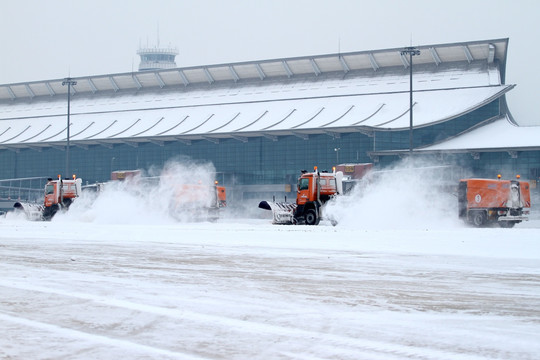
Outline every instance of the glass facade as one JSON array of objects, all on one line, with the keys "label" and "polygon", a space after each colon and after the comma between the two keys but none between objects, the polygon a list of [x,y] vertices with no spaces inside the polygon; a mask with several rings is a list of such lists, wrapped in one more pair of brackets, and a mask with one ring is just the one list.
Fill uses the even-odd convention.
[{"label": "glass facade", "polygon": [[141,55],[141,60],[145,62],[161,62],[159,61],[168,62],[174,62],[175,60],[175,55],[170,54],[166,54],[152,53],[154,54],[149,54]]},{"label": "glass facade", "polygon": [[[312,169],[315,165],[322,169],[331,169],[337,162],[370,162],[367,152],[372,148],[373,138],[359,133],[347,133],[338,138],[327,135],[312,135],[306,140],[293,136],[279,137],[277,141],[263,137],[250,138],[247,142],[231,139],[220,139],[218,143],[205,140],[192,141],[190,145],[182,142],[168,142],[161,145],[150,143],[142,143],[135,147],[124,144],[118,144],[111,147],[97,146],[90,146],[86,149],[73,146],[70,149],[70,170],[90,183],[108,180],[112,171],[117,170],[160,168],[167,161],[189,159],[196,162],[212,162],[224,182],[244,185],[282,183],[294,183],[300,169]],[[0,178],[12,178],[36,176],[48,176],[55,177],[65,170],[65,151],[57,148],[44,148],[41,150],[21,149],[17,152],[6,150],[0,150]]]},{"label": "glass facade", "polygon": [[[475,110],[454,119],[440,123],[413,129],[413,147],[419,147],[424,146],[439,142],[456,135],[486,120],[499,116],[500,112],[500,108],[499,99]],[[377,131],[374,147],[373,151],[391,150],[408,149],[410,142],[410,134],[408,129],[399,131]]]},{"label": "glass facade", "polygon": [[[82,178],[85,184],[110,180],[111,171],[121,170],[161,168],[167,161],[189,159],[195,162],[212,163],[217,171],[217,180],[226,185],[295,184],[300,170],[309,170],[316,166],[321,170],[331,170],[332,166],[341,163],[361,163],[374,162],[367,153],[373,151],[407,149],[409,145],[409,128],[396,131],[377,130],[370,133],[354,132],[329,135],[325,134],[311,135],[307,138],[292,136],[280,136],[275,139],[264,137],[253,137],[243,141],[230,138],[216,141],[199,140],[188,143],[177,141],[160,144],[150,143],[141,143],[136,146],[117,144],[108,146],[94,145],[83,148],[72,145],[70,149],[70,171]],[[503,152],[481,153],[477,159],[469,154],[443,156],[445,162],[462,166],[478,176],[492,177],[499,173],[520,174],[526,178],[538,177],[540,166],[540,153],[536,151],[514,153]],[[47,148],[38,149],[0,150],[0,179],[28,177],[55,177],[59,174],[70,176],[62,173],[65,169],[65,151],[61,148]],[[425,146],[458,134],[479,123],[499,115],[499,99],[452,120],[414,129],[414,146]],[[395,156],[380,157],[377,166],[383,167],[397,160]]]}]

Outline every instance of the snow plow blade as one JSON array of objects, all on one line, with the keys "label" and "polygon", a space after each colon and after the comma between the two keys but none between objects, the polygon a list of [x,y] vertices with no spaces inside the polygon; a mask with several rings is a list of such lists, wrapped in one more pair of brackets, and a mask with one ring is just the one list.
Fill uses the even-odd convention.
[{"label": "snow plow blade", "polygon": [[273,224],[280,224],[287,225],[294,224],[294,212],[297,206],[295,203],[275,202],[261,201],[258,207],[262,209],[272,211],[273,219]]},{"label": "snow plow blade", "polygon": [[258,206],[260,208],[266,210],[272,210],[272,209],[268,202],[266,201],[261,201]]},{"label": "snow plow blade", "polygon": [[29,203],[16,202],[13,207],[16,212],[24,212],[25,215],[28,220],[35,221],[39,221],[43,220],[43,206],[41,205]]}]

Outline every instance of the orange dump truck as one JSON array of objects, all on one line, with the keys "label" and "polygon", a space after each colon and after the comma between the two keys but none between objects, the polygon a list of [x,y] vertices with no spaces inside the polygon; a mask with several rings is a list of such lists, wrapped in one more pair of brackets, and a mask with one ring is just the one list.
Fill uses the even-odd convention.
[{"label": "orange dump truck", "polygon": [[529,183],[526,181],[521,181],[518,176],[517,180],[501,180],[499,175],[499,180],[491,179],[464,179],[460,180],[458,188],[458,198],[459,218],[475,226],[480,227],[498,223],[502,227],[512,227],[516,224],[528,219],[531,205]]}]

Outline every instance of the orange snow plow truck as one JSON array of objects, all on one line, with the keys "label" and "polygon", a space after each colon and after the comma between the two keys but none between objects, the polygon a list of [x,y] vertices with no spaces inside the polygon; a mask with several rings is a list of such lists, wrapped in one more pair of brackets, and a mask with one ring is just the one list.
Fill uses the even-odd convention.
[{"label": "orange snow plow truck", "polygon": [[216,180],[213,186],[188,184],[178,185],[174,186],[174,191],[169,206],[169,211],[172,216],[179,220],[185,219],[198,220],[207,220],[213,222],[217,221],[220,217],[220,209],[227,207],[226,196],[226,190],[224,186],[219,186]]},{"label": "orange snow plow truck", "polygon": [[[324,205],[336,196],[343,194],[343,174],[341,171],[329,173],[327,172],[319,172],[315,166],[314,172],[308,172],[304,170],[298,180],[296,203],[260,201],[259,208],[272,211],[274,224],[295,224],[318,225],[323,216]],[[329,219],[334,226],[336,224],[333,219]]]},{"label": "orange snow plow truck", "polygon": [[15,210],[23,211],[29,220],[42,220],[49,221],[59,210],[67,210],[74,200],[81,195],[82,179],[78,178],[74,175],[72,179],[67,178],[63,180],[59,174],[57,181],[49,178],[45,186],[44,202],[43,205],[31,204],[18,202],[14,204]]},{"label": "orange snow plow truck", "polygon": [[157,196],[161,196],[160,201],[168,205],[169,214],[175,219],[183,221],[202,221],[207,220],[212,222],[217,221],[220,217],[220,211],[227,206],[226,195],[226,187],[219,185],[217,180],[212,183],[209,181],[203,181],[182,183],[186,179],[179,179],[177,174],[165,172],[159,176],[153,177],[143,177],[141,170],[123,170],[111,172],[111,181],[131,181],[131,186],[139,191],[146,191],[150,188],[159,189]]},{"label": "orange snow plow truck", "polygon": [[489,179],[466,179],[460,180],[458,187],[458,198],[459,218],[477,227],[487,226],[498,223],[502,227],[512,227],[516,224],[528,219],[531,205],[529,183],[526,181],[521,181],[518,175],[516,180],[501,180],[499,175],[499,180]]}]

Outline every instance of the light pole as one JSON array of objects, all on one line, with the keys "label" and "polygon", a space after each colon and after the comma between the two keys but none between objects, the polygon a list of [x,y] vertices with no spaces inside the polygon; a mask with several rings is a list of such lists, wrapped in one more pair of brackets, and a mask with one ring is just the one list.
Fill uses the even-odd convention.
[{"label": "light pole", "polygon": [[70,77],[66,77],[62,83],[63,86],[68,85],[68,92],[67,115],[67,133],[66,156],[66,161],[65,176],[68,177],[70,176],[69,171],[69,161],[70,139],[70,108],[71,86],[75,85],[78,83]]},{"label": "light pole", "polygon": [[401,52],[402,56],[409,54],[410,83],[410,104],[409,111],[410,115],[409,138],[409,152],[412,156],[413,146],[413,84],[412,80],[413,74],[413,56],[420,55],[420,51],[414,47],[406,47]]},{"label": "light pole", "polygon": [[335,148],[334,150],[336,153],[336,166],[339,165],[339,154],[340,148]]}]

